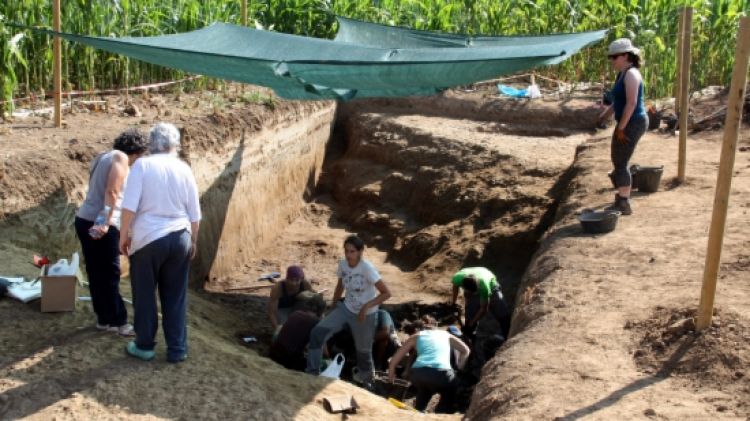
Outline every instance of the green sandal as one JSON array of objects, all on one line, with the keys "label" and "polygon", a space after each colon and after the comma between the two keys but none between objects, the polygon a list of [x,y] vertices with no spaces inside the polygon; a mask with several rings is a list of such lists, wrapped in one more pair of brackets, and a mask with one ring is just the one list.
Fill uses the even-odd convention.
[{"label": "green sandal", "polygon": [[138,348],[134,341],[129,341],[126,347],[127,354],[133,357],[138,358],[144,361],[149,361],[155,358],[155,351],[151,350],[142,350]]}]

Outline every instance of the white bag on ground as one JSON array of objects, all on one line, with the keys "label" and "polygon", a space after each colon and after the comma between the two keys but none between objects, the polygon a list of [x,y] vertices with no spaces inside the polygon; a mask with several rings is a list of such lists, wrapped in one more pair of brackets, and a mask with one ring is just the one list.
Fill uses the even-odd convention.
[{"label": "white bag on ground", "polygon": [[541,93],[538,86],[535,84],[531,84],[527,89],[527,97],[532,99],[541,97]]},{"label": "white bag on ground", "polygon": [[331,363],[320,375],[321,376],[330,378],[334,379],[338,379],[342,370],[345,362],[345,358],[342,353],[338,353],[334,358]]},{"label": "white bag on ground", "polygon": [[29,281],[27,282],[17,282],[11,283],[8,287],[7,295],[20,301],[27,303],[32,300],[41,298],[41,282],[35,281]]}]

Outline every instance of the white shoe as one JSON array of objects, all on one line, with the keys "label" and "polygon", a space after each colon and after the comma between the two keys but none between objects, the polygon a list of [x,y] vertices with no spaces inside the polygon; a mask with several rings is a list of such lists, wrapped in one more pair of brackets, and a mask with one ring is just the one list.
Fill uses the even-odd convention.
[{"label": "white shoe", "polygon": [[133,327],[131,324],[127,323],[123,325],[118,327],[114,327],[119,335],[126,337],[131,337],[135,336],[135,332]]}]

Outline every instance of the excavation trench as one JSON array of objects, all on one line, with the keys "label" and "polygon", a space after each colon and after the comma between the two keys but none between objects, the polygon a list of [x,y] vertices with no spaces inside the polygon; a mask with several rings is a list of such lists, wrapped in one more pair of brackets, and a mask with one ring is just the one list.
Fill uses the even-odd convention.
[{"label": "excavation trench", "polygon": [[[520,294],[517,287],[542,235],[550,224],[570,178],[577,146],[587,139],[592,116],[585,103],[512,101],[456,92],[430,98],[342,103],[280,102],[273,107],[258,105],[201,115],[183,107],[171,107],[184,135],[182,157],[189,162],[199,185],[203,213],[198,252],[191,274],[190,328],[197,348],[210,353],[215,340],[240,342],[236,336],[255,336],[259,341],[249,346],[265,356],[272,333],[265,317],[269,283],[257,282],[259,274],[282,270],[291,263],[301,264],[314,286],[329,298],[337,280],[333,274],[346,234],[356,232],[367,241],[366,257],[374,263],[394,294],[384,307],[391,312],[399,329],[426,313],[435,316],[443,326],[455,322],[445,303],[450,299],[450,275],[464,266],[486,266],[498,276],[506,299],[512,307]],[[132,122],[117,122],[117,127],[87,124],[87,117],[68,116],[80,120],[81,129],[76,134],[28,130],[28,137],[43,137],[50,152],[39,158],[38,141],[14,142],[0,174],[0,237],[0,258],[7,273],[35,276],[27,262],[32,253],[48,254],[52,259],[69,256],[79,245],[70,226],[86,190],[88,166],[93,156],[109,147],[113,133]],[[79,303],[74,325],[82,327],[94,319],[90,306]],[[248,391],[276,387],[256,379],[246,380]],[[475,378],[469,378],[461,392],[467,407]],[[32,174],[45,174],[49,182],[40,183]],[[289,408],[283,414],[289,419],[298,408]],[[145,101],[141,107],[160,118]],[[299,404],[307,408],[311,402],[301,398]]]},{"label": "excavation trench", "polygon": [[[557,103],[524,109],[518,105],[490,108],[473,102],[457,108],[455,102],[438,99],[357,102],[339,105],[319,178],[301,211],[300,216],[248,262],[245,274],[281,270],[288,262],[278,256],[294,256],[312,275],[315,287],[330,294],[336,281],[331,276],[346,232],[355,232],[365,240],[377,266],[395,295],[383,308],[390,312],[403,339],[406,326],[426,314],[433,316],[442,327],[458,323],[448,304],[451,274],[465,266],[485,266],[498,275],[506,301],[513,307],[521,279],[543,233],[553,221],[556,209],[572,176],[571,166],[577,146],[587,138],[585,126],[589,120],[583,107],[568,106],[566,115]],[[460,411],[466,411],[481,368],[476,366],[460,379]],[[239,331],[238,336],[254,334],[261,342],[250,346],[266,353],[271,332]],[[230,280],[213,279],[208,288],[214,290],[234,289],[237,275]],[[241,301],[243,305],[256,300],[257,317],[263,317],[263,294],[254,292]],[[342,378],[349,379],[350,360]],[[534,118],[548,125],[532,124]]]}]

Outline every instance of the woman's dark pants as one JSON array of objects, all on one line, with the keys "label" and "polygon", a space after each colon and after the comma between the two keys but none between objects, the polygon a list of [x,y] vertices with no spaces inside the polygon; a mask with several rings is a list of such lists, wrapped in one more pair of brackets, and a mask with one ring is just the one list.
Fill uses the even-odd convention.
[{"label": "woman's dark pants", "polygon": [[120,275],[119,230],[111,225],[106,235],[97,240],[91,238],[88,231],[95,223],[76,216],[74,226],[81,244],[93,307],[97,317],[97,323],[101,325],[121,326],[127,323],[127,312],[119,290]]},{"label": "woman's dark pants", "polygon": [[456,380],[454,370],[444,370],[427,367],[411,368],[410,381],[417,391],[415,408],[420,411],[424,411],[433,395],[437,393],[440,394],[440,400],[435,411],[437,413],[452,413],[454,408],[456,389]]},{"label": "woman's dark pants", "polygon": [[626,187],[632,185],[632,178],[628,164],[638,142],[645,132],[648,126],[648,115],[641,116],[632,116],[629,121],[624,130],[625,135],[628,140],[626,143],[619,142],[613,133],[611,144],[611,158],[614,168],[612,176],[614,183],[616,187]]},{"label": "woman's dark pants", "polygon": [[130,256],[130,272],[134,306],[134,326],[136,334],[135,343],[140,350],[153,350],[156,344],[155,339],[158,328],[158,317],[155,293],[157,288],[161,304],[162,322],[167,348],[167,361],[179,361],[187,355],[187,333],[186,322],[188,277],[190,258],[191,236],[186,229],[169,234],[150,243]]}]

